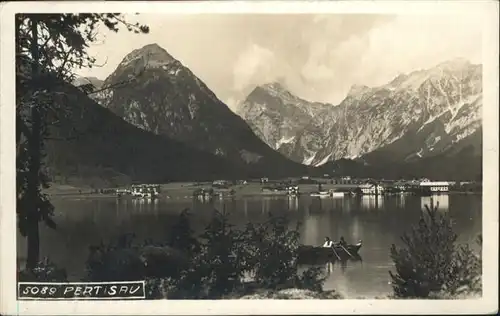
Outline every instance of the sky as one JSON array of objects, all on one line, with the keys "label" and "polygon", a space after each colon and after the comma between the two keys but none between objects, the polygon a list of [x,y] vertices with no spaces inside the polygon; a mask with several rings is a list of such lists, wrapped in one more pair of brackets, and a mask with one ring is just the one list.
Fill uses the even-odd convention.
[{"label": "sky", "polygon": [[98,77],[103,80],[114,71],[126,54],[147,44],[156,43],[189,68],[223,101],[233,110],[256,86],[271,82],[280,82],[294,94],[306,100],[339,104],[353,85],[377,86],[387,83],[399,74],[432,67],[444,61],[456,58],[465,58],[474,63],[482,63],[482,24],[480,20],[453,15],[429,15],[331,14],[315,15],[309,14],[141,14],[126,16],[130,22],[146,24],[150,27],[150,34],[134,34],[123,30],[117,33],[110,32],[101,27],[98,41],[91,45],[88,51],[103,66],[78,71],[78,75]]}]

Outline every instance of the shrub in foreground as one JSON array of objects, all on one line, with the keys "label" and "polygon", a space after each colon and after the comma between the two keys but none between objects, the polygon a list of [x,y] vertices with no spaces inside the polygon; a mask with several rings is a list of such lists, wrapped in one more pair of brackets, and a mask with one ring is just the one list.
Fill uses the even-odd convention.
[{"label": "shrub in foreground", "polygon": [[67,282],[67,274],[65,269],[58,267],[47,258],[45,258],[41,261],[40,261],[34,269],[27,269],[18,271],[18,282]]},{"label": "shrub in foreground", "polygon": [[447,293],[451,295],[467,292],[476,293],[481,291],[481,260],[471,249],[468,245],[460,246],[456,244],[457,235],[453,232],[451,220],[447,214],[439,214],[438,205],[434,206],[432,201],[430,207],[426,205],[418,224],[412,228],[411,232],[404,234],[401,238],[405,247],[398,248],[393,244],[390,250],[391,257],[395,264],[396,272],[389,271],[392,281],[394,297],[409,298],[426,298],[437,293]]},{"label": "shrub in foreground", "polygon": [[[93,249],[88,262],[89,280],[147,280],[148,298],[193,299],[209,299],[249,294],[256,289],[278,290],[292,287],[321,293],[324,279],[320,268],[310,268],[301,274],[297,272],[297,261],[299,242],[298,226],[291,230],[286,219],[272,216],[264,224],[249,224],[243,229],[236,229],[229,221],[229,214],[216,211],[201,236],[194,236],[189,219],[189,215],[186,210],[181,215],[172,230],[171,236],[166,243],[155,245],[134,245],[130,242],[121,242],[111,246],[102,245]],[[155,246],[155,255],[145,256],[145,250]]]}]

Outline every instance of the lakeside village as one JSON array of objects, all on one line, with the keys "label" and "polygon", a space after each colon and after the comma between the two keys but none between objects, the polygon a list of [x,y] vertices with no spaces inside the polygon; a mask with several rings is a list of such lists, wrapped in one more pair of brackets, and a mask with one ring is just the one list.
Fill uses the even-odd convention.
[{"label": "lakeside village", "polygon": [[314,178],[307,176],[300,178],[294,178],[275,180],[265,178],[250,180],[239,180],[235,181],[225,180],[218,180],[211,182],[184,184],[169,184],[165,185],[155,184],[135,184],[125,188],[98,189],[95,193],[115,195],[119,198],[129,197],[143,199],[156,199],[164,195],[169,198],[169,192],[175,195],[182,192],[185,198],[192,197],[202,200],[227,197],[238,195],[243,196],[260,195],[275,196],[282,195],[295,196],[306,195],[314,197],[336,197],[369,195],[370,196],[381,196],[402,194],[421,195],[447,194],[456,192],[465,193],[480,193],[482,189],[481,183],[466,181],[459,182],[453,181],[432,181],[428,179],[400,180],[390,180],[358,179],[347,176],[336,178],[330,178],[327,174],[320,178]]}]

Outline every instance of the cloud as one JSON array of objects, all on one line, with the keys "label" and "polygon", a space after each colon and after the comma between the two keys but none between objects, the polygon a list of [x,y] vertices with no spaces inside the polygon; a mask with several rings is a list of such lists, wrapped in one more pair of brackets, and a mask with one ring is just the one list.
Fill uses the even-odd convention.
[{"label": "cloud", "polygon": [[231,108],[235,109],[237,100],[242,100],[255,86],[273,81],[280,81],[296,95],[309,100],[339,104],[353,84],[374,86],[386,83],[399,74],[423,68],[429,68],[443,61],[458,57],[463,57],[477,63],[481,61],[482,21],[472,16],[443,15],[431,14],[421,15],[329,14],[314,15],[310,14],[285,15],[281,14],[210,15],[163,15],[140,15],[131,19],[150,25],[151,32],[147,35],[135,35],[122,31],[117,34],[106,32],[104,44],[93,46],[90,51],[101,62],[108,58],[108,65],[82,74],[104,78],[111,73],[125,55],[134,49],[150,43],[157,43],[187,66],[215,92],[219,98],[228,102]]},{"label": "cloud", "polygon": [[233,67],[233,88],[237,90],[241,90],[245,88],[250,84],[258,83],[267,80],[266,76],[273,73],[272,69],[276,62],[274,53],[270,50],[255,44],[249,44],[246,49],[238,57]]},{"label": "cloud", "polygon": [[[355,59],[347,63],[344,56],[337,56],[344,51],[351,49],[344,55],[352,57],[353,53],[351,43],[358,43],[358,55],[362,54],[363,45],[359,41],[359,37],[371,29],[374,25],[390,20],[392,16],[378,15],[338,15],[252,16],[240,20],[241,26],[233,28],[242,29],[244,25],[250,25],[248,40],[253,44],[246,45],[244,50],[240,53],[234,67],[233,87],[239,91],[234,91],[241,99],[257,85],[272,82],[280,82],[300,96],[312,100],[323,101],[340,82],[342,73],[350,70],[347,66],[355,62]],[[259,67],[255,66],[257,58]],[[251,75],[247,74],[252,68]]]},{"label": "cloud", "polygon": [[382,84],[398,74],[403,72],[407,72],[430,67],[446,60],[461,57],[466,58],[473,62],[480,63],[482,51],[482,24],[476,20],[469,17],[464,17],[444,15],[437,15],[417,16],[408,15],[397,17],[394,21],[373,29],[366,37],[369,42],[369,48],[365,53],[361,62],[362,70],[358,70],[359,80],[363,80],[365,84],[372,85]]}]

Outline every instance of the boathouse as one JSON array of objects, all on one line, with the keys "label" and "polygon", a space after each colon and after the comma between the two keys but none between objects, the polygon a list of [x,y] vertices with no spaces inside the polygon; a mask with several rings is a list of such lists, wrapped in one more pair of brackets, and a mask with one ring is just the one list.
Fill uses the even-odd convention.
[{"label": "boathouse", "polygon": [[427,190],[433,193],[447,192],[449,191],[450,183],[446,181],[436,181],[438,182],[432,181],[424,181],[420,183],[420,186],[422,190],[427,191]]},{"label": "boathouse", "polygon": [[363,184],[357,187],[361,190],[361,191],[363,195],[382,195],[384,192],[384,187],[379,184],[369,183],[365,184]]}]

